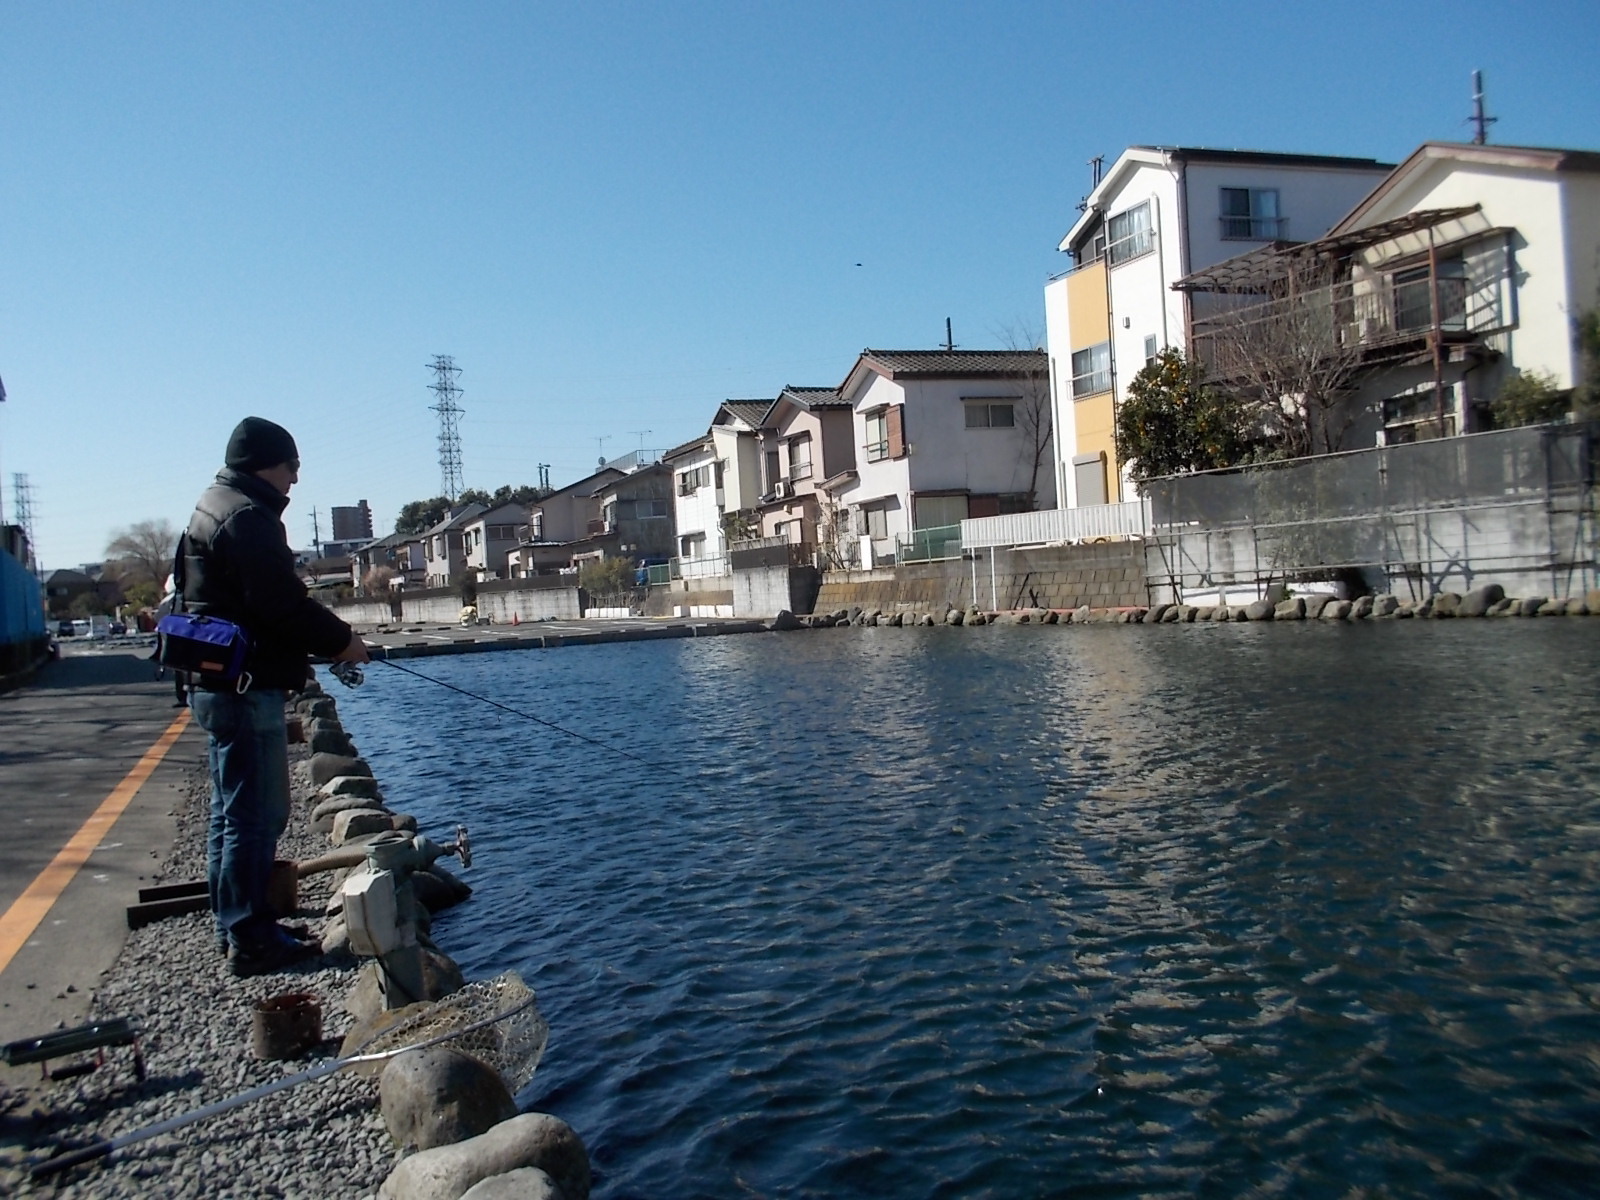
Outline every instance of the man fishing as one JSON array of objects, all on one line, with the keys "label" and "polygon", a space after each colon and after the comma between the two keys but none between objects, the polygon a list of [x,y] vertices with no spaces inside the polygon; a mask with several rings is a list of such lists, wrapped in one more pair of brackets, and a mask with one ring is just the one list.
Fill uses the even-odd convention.
[{"label": "man fishing", "polygon": [[234,622],[250,640],[242,675],[233,683],[196,676],[189,699],[196,721],[208,732],[212,790],[207,858],[210,902],[233,975],[244,976],[273,973],[321,952],[318,944],[279,924],[268,907],[267,892],[278,840],[287,825],[290,802],[285,703],[308,679],[308,654],[354,664],[369,662],[367,648],[347,624],[310,597],[296,570],[281,518],[300,467],[297,445],[287,430],[261,417],[247,417],[231,432],[224,468],[200,498],[183,539],[181,591],[187,611]]}]

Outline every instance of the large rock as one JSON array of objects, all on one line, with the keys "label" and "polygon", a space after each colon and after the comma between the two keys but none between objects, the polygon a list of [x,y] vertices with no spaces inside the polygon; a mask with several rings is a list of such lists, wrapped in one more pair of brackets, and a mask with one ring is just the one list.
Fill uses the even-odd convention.
[{"label": "large rock", "polygon": [[516,1103],[496,1070],[479,1059],[444,1044],[403,1053],[391,1060],[380,1075],[379,1094],[381,1112],[391,1137],[402,1151],[427,1150],[474,1138],[517,1115]]},{"label": "large rock", "polygon": [[1374,606],[1374,597],[1370,595],[1363,595],[1354,600],[1348,617],[1353,620],[1359,620],[1367,618],[1372,615]]},{"label": "large rock", "polygon": [[1087,623],[1091,620],[1092,610],[1089,605],[1083,604],[1073,611],[1073,623]]},{"label": "large rock", "polygon": [[1487,615],[1490,608],[1504,598],[1504,588],[1498,584],[1490,584],[1470,590],[1463,598],[1458,611],[1459,617],[1481,617]]},{"label": "large rock", "polygon": [[426,870],[413,872],[412,885],[417,901],[430,912],[437,912],[461,902],[468,898],[472,893],[471,887],[443,867],[436,864]]},{"label": "large rock", "polygon": [[310,764],[311,778],[314,784],[320,786],[339,776],[372,776],[372,770],[364,760],[358,757],[320,753],[311,755]]},{"label": "large rock", "polygon": [[1491,605],[1487,611],[1485,616],[1497,618],[1517,616],[1520,601],[1516,599],[1507,597],[1502,599]]},{"label": "large rock", "polygon": [[1556,598],[1547,600],[1539,606],[1534,614],[1541,617],[1556,616],[1565,616],[1567,612],[1567,603],[1564,599]]},{"label": "large rock", "polygon": [[1352,611],[1352,602],[1344,600],[1335,600],[1323,606],[1320,615],[1321,620],[1336,620],[1340,621],[1348,619]]},{"label": "large rock", "polygon": [[[458,965],[442,952],[425,946],[422,950],[424,1000],[432,1002],[458,991],[464,986],[464,980]],[[345,997],[344,1007],[356,1022],[368,1020],[386,1008],[376,963],[370,962],[361,972]]]},{"label": "large rock", "polygon": [[1584,598],[1586,614],[1591,615],[1600,615],[1600,589],[1592,589],[1587,591]]},{"label": "large rock", "polygon": [[1277,604],[1274,609],[1274,620],[1280,621],[1295,620],[1304,620],[1306,613],[1306,604],[1304,599],[1300,597],[1293,597]]},{"label": "large rock", "polygon": [[376,780],[370,775],[345,775],[333,777],[318,788],[318,794],[327,797],[339,795],[350,795],[377,799],[381,799],[381,793]]},{"label": "large rock", "polygon": [[1374,617],[1391,617],[1395,615],[1400,606],[1399,598],[1391,594],[1384,594],[1374,597],[1371,612]]},{"label": "large rock", "polygon": [[327,696],[321,696],[312,699],[301,701],[298,706],[302,716],[305,720],[330,719],[337,720],[337,710],[335,702]]},{"label": "large rock", "polygon": [[1541,596],[1522,598],[1519,605],[1518,614],[1524,617],[1529,617],[1537,615],[1542,606],[1548,602],[1548,598]]},{"label": "large rock", "polygon": [[1260,621],[1272,619],[1275,613],[1275,605],[1272,601],[1265,599],[1259,599],[1248,604],[1245,608],[1246,618],[1251,621]]},{"label": "large rock", "polygon": [[1325,607],[1337,599],[1334,595],[1325,593],[1314,593],[1304,597],[1304,617],[1308,620],[1319,619]]},{"label": "large rock", "polygon": [[1216,622],[1226,623],[1233,621],[1233,610],[1228,604],[1219,604],[1213,610],[1211,616],[1211,621]]},{"label": "large rock", "polygon": [[948,626],[956,627],[963,626],[965,619],[965,611],[960,609],[952,608],[946,612],[944,619],[944,624]]},{"label": "large rock", "polygon": [[378,801],[362,797],[347,796],[331,798],[340,802],[333,807],[324,809],[320,804],[310,820],[310,828],[315,833],[330,834],[334,831],[335,819],[340,813],[350,811],[373,812],[388,816],[388,810]]},{"label": "large rock", "polygon": [[780,611],[772,620],[768,622],[766,628],[771,631],[789,631],[796,630],[802,627],[800,622],[792,612],[786,609]]},{"label": "large rock", "polygon": [[588,1200],[591,1178],[587,1152],[577,1134],[564,1122],[548,1114],[532,1113],[518,1115],[467,1141],[420,1152],[401,1161],[379,1189],[380,1200],[457,1200],[477,1182],[526,1167],[538,1168],[553,1180],[563,1200]]},{"label": "large rock", "polygon": [[394,829],[390,813],[368,809],[345,809],[334,814],[329,839],[336,845],[342,845],[356,837]]},{"label": "large rock", "polygon": [[513,1171],[483,1179],[462,1194],[461,1200],[565,1200],[555,1182],[547,1173],[537,1168],[525,1167]]},{"label": "large rock", "polygon": [[1440,619],[1454,618],[1459,615],[1464,597],[1459,593],[1444,591],[1433,596],[1429,616]]}]

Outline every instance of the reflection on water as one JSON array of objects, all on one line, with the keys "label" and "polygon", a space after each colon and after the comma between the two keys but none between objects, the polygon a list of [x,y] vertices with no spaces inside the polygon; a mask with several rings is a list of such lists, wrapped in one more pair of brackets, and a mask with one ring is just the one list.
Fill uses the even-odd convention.
[{"label": "reflection on water", "polygon": [[459,818],[475,833],[474,900],[438,920],[436,935],[473,976],[516,965],[537,988],[554,1032],[545,1062],[523,1102],[568,1118],[591,1147],[600,1197],[852,1196],[1588,1194],[1600,1172],[1600,787],[1600,736],[1591,717],[1600,623],[1566,622],[948,630],[844,630],[422,660],[418,668],[640,755],[646,767],[377,666],[340,709],[395,804],[442,831]]}]

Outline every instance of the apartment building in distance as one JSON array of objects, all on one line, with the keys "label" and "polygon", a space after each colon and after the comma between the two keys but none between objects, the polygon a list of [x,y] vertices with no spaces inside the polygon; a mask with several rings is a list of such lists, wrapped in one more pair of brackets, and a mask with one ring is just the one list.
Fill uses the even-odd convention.
[{"label": "apartment building in distance", "polygon": [[1056,490],[1063,508],[1133,499],[1116,456],[1113,434],[1116,411],[1137,371],[1166,346],[1184,347],[1190,320],[1188,292],[1174,291],[1171,285],[1200,269],[1260,247],[1318,238],[1353,210],[1391,171],[1394,165],[1364,158],[1174,147],[1130,146],[1093,186],[1082,213],[1057,248],[1072,255],[1074,265],[1045,288],[1046,331],[1054,421]]}]

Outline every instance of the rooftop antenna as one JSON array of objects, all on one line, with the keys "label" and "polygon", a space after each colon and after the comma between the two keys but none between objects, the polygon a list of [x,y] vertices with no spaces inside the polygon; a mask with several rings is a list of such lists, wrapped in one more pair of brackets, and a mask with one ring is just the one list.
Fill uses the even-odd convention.
[{"label": "rooftop antenna", "polygon": [[458,423],[463,411],[456,403],[463,391],[454,382],[461,372],[450,355],[436,355],[429,366],[435,375],[435,381],[428,388],[435,393],[436,403],[429,408],[439,415],[439,430],[438,439],[442,492],[453,506],[463,489],[461,451]]},{"label": "rooftop antenna", "polygon": [[641,451],[644,449],[644,437],[653,432],[652,430],[646,430],[642,431],[628,431],[639,438],[638,450]]},{"label": "rooftop antenna", "polygon": [[596,439],[600,466],[604,466],[606,462],[603,449],[603,445],[606,440],[610,440],[610,435],[599,435]]},{"label": "rooftop antenna", "polygon": [[549,481],[551,464],[545,463],[536,463],[539,479],[539,488],[543,491],[547,492],[551,490]]},{"label": "rooftop antenna", "polygon": [[946,332],[945,351],[952,352],[956,348],[953,340],[952,325],[951,318],[947,317],[946,322]]},{"label": "rooftop antenna", "polygon": [[1102,181],[1103,175],[1104,155],[1098,155],[1088,160],[1088,164],[1092,167],[1092,187],[1097,187]]},{"label": "rooftop antenna", "polygon": [[1470,120],[1476,128],[1472,144],[1483,145],[1487,143],[1487,126],[1497,122],[1498,118],[1486,115],[1481,70],[1474,70],[1472,74],[1474,112]]}]

